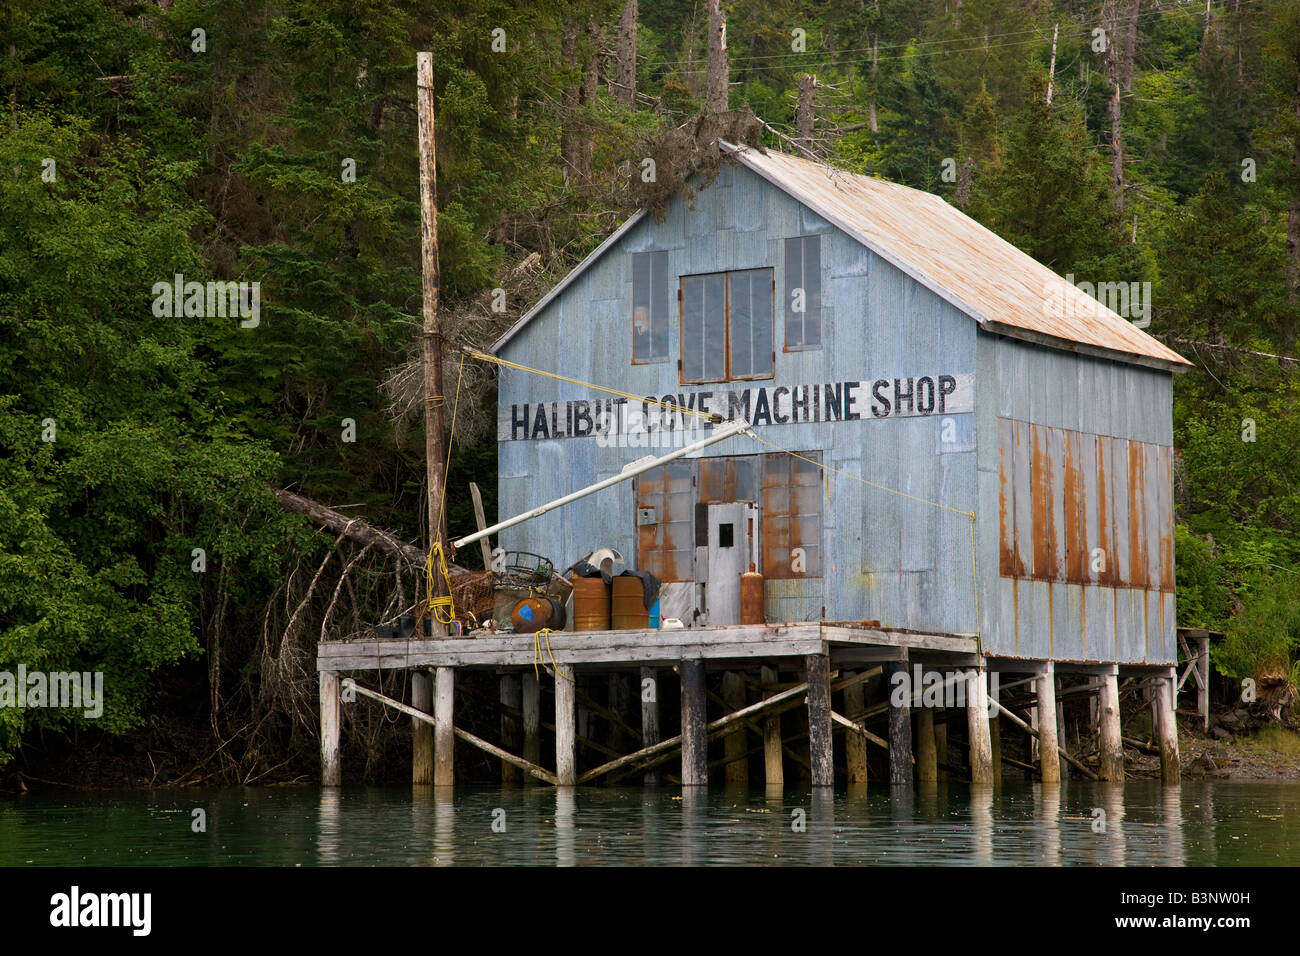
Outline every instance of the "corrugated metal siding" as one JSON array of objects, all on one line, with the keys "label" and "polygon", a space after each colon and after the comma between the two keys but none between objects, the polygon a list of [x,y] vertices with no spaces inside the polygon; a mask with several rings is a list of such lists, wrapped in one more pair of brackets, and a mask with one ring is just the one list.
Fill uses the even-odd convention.
[{"label": "corrugated metal siding", "polygon": [[[774,266],[778,290],[783,288],[781,239],[817,228],[822,231],[824,343],[821,349],[776,354],[775,384],[863,380],[942,372],[975,375],[976,411],[951,417],[957,442],[944,443],[940,416],[771,426],[760,433],[787,448],[822,451],[825,463],[870,481],[977,513],[980,628],[987,652],[1026,657],[1166,663],[1173,661],[1173,594],[1163,590],[1144,592],[1099,581],[1078,584],[1071,539],[1105,542],[1113,557],[1107,573],[1128,581],[1131,545],[1126,494],[1104,515],[1101,488],[1129,475],[1129,441],[1166,447],[1157,452],[1142,451],[1143,507],[1152,510],[1148,529],[1169,511],[1172,382],[1169,373],[1041,347],[981,331],[957,308],[749,171],[724,167],[718,183],[698,193],[695,214],[674,203],[662,225],[645,218],[502,349],[506,358],[647,396],[678,393],[679,329],[670,325],[669,362],[632,366],[630,251],[667,250],[671,275]],[[823,513],[824,577],[767,582],[769,620],[874,618],[898,626],[967,634],[975,629],[969,520],[832,474]],[[1043,454],[1061,494],[1038,505],[1058,532],[1042,560],[1059,571],[1059,580],[1001,576],[999,418],[1013,420],[1022,447],[1033,448],[1034,426],[1045,426]],[[611,474],[656,448],[599,446],[595,438],[500,442],[500,516],[515,514]],[[633,483],[629,482],[503,533],[502,546],[547,554],[561,567],[596,547],[615,547],[634,562],[637,540]],[[502,369],[500,404],[597,398],[563,383]],[[1142,538],[1146,575],[1163,587],[1172,571],[1172,541]],[[734,438],[709,450],[712,457],[771,452],[746,438]],[[1033,527],[1034,502],[1016,495],[1012,527]],[[1072,492],[1098,504],[1071,518],[1063,505],[1067,478]],[[1033,569],[1033,539],[1015,542],[1015,555]],[[1028,489],[1032,458],[1016,458],[1014,466]],[[1055,471],[1066,460],[1098,460],[1098,467]],[[713,229],[713,244],[696,244]]]},{"label": "corrugated metal siding", "polygon": [[[987,519],[980,538],[981,576],[992,596],[980,607],[984,646],[992,653],[1038,658],[1048,649],[1056,659],[1172,663],[1174,659],[1174,572],[1172,494],[1172,379],[1169,373],[1052,350],[981,332],[977,378],[977,413],[980,437],[980,511]],[[1107,558],[1103,572],[1092,572],[1091,549],[1103,548]]]},{"label": "corrugated metal siding", "polygon": [[[682,392],[678,380],[679,328],[670,324],[669,363],[632,366],[630,251],[668,250],[671,275],[775,266],[778,290],[783,288],[782,238],[815,232],[823,235],[823,348],[788,353],[777,347],[775,384],[844,381],[974,371],[976,325],[949,304],[748,170],[724,166],[715,184],[699,192],[692,214],[675,202],[661,225],[646,217],[531,323],[521,328],[500,354],[509,359],[644,395]],[[773,620],[873,618],[901,626],[965,633],[975,630],[969,520],[830,474],[830,501],[823,501],[823,577],[767,583],[768,615]],[[792,450],[821,450],[827,463],[871,481],[966,509],[975,508],[975,442],[959,453],[940,454],[943,419],[935,417],[765,427],[764,437]],[[514,514],[611,473],[656,449],[603,447],[588,439],[500,442],[502,469],[500,515]],[[631,482],[502,533],[502,546],[547,554],[560,568],[595,547],[613,547],[635,561],[637,533]],[[593,398],[564,383],[503,370],[499,404]],[[708,450],[713,457],[772,451],[747,439],[737,437]],[[954,434],[974,432],[954,421]],[[775,332],[783,335],[778,308]]]},{"label": "corrugated metal siding", "polygon": [[744,147],[731,148],[738,161],[791,193],[972,316],[1056,338],[1181,365],[1189,362],[1049,269],[935,195],[876,178],[850,173],[790,155]]}]

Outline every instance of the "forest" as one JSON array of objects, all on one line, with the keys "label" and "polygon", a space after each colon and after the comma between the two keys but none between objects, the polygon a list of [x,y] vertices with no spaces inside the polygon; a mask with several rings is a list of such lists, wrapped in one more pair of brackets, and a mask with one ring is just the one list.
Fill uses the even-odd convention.
[{"label": "forest", "polygon": [[[495,515],[494,395],[491,368],[458,359],[457,345],[486,346],[637,208],[688,190],[683,175],[716,160],[708,144],[720,134],[934,192],[1059,273],[1148,288],[1146,330],[1196,364],[1175,382],[1177,623],[1227,632],[1213,659],[1221,674],[1300,683],[1300,9],[1295,0],[534,0],[9,0],[0,12],[0,670],[103,672],[103,714],[0,707],[0,785],[21,770],[32,780],[242,784],[312,778],[316,767],[315,642],[362,633],[418,602],[424,569],[392,542],[420,551],[428,540],[419,350],[421,279],[415,56],[432,50],[437,121],[438,230],[447,389],[458,397],[447,484],[449,528],[473,529],[468,483],[478,483]],[[258,322],[158,308],[156,284],[186,281],[260,283]],[[368,780],[401,773],[391,719],[354,715],[346,728]],[[389,535],[363,540],[304,514],[315,502]],[[645,158],[656,160],[657,183],[638,176]]]}]

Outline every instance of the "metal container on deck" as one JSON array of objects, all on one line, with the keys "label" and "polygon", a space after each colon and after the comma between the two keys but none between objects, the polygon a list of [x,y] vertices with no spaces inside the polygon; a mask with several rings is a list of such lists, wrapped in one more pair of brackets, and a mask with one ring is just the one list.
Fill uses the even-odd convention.
[{"label": "metal container on deck", "polygon": [[580,632],[611,630],[611,612],[610,589],[601,577],[582,577],[577,574],[570,576],[569,580],[573,587],[573,630]]},{"label": "metal container on deck", "polygon": [[764,578],[762,574],[756,572],[755,565],[751,562],[749,571],[741,575],[740,598],[740,621],[741,625],[752,624],[765,624],[764,603]]},{"label": "metal container on deck", "polygon": [[645,597],[643,581],[635,575],[625,575],[613,578],[612,584],[611,629],[646,629],[650,627],[649,612],[644,603]]},{"label": "metal container on deck", "polygon": [[545,627],[554,630],[563,629],[565,618],[564,605],[551,598],[539,594],[518,601],[512,609],[510,617],[516,633],[533,633]]}]

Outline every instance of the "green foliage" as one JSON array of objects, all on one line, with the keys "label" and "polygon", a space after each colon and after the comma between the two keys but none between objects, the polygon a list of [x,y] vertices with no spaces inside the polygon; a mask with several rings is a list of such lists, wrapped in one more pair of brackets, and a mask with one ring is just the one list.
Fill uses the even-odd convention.
[{"label": "green foliage", "polygon": [[1224,673],[1234,678],[1259,677],[1264,675],[1290,677],[1296,660],[1300,655],[1300,576],[1293,572],[1273,572],[1252,574],[1241,589],[1243,604],[1241,611],[1229,621],[1225,639],[1213,649],[1214,664]]}]

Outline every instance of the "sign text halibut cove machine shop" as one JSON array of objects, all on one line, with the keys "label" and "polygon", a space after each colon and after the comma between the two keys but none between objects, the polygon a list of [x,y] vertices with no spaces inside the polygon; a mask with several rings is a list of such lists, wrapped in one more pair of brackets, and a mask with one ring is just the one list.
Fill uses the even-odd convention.
[{"label": "sign text halibut cove machine shop", "polygon": [[[517,404],[498,407],[498,441],[511,441],[640,434],[687,429],[706,423],[695,412],[731,419],[742,418],[756,426],[797,424],[959,414],[974,411],[974,374],[939,374],[914,377],[723,390],[702,390],[650,396],[642,402],[617,397]],[[652,402],[677,406],[668,409]]]}]

